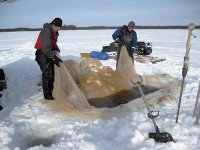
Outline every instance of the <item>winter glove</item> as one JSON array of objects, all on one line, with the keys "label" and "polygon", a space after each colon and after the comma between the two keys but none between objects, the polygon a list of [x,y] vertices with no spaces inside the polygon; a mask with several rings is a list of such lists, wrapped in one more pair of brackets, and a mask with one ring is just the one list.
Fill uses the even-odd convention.
[{"label": "winter glove", "polygon": [[55,49],[55,51],[60,53],[60,50],[59,49]]},{"label": "winter glove", "polygon": [[136,52],[136,48],[134,47],[131,48],[132,52]]},{"label": "winter glove", "polygon": [[124,42],[122,41],[118,38],[117,40],[116,38],[116,42],[119,43],[120,46],[124,45]]},{"label": "winter glove", "polygon": [[60,64],[58,63],[63,62],[63,61],[56,56],[55,55],[52,59],[54,64],[58,66],[59,68],[60,66]]},{"label": "winter glove", "polygon": [[59,52],[60,54],[60,50],[57,48],[53,48],[52,50],[56,52]]}]

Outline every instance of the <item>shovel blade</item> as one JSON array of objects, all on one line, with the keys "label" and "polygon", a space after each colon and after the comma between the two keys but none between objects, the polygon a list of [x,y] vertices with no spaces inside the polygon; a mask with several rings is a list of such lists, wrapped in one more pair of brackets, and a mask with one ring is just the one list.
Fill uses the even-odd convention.
[{"label": "shovel blade", "polygon": [[149,138],[153,138],[155,141],[156,142],[166,143],[167,142],[175,142],[172,136],[170,136],[172,135],[166,132],[162,132],[164,133],[149,133]]}]

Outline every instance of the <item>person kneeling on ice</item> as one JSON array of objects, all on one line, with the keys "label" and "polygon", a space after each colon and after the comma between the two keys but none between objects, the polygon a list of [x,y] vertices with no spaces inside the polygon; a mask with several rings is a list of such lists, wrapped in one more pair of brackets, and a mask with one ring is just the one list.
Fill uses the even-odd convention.
[{"label": "person kneeling on ice", "polygon": [[50,23],[45,23],[43,26],[43,28],[39,34],[35,45],[36,53],[35,52],[36,57],[35,59],[39,66],[42,72],[42,80],[43,94],[45,99],[48,100],[54,100],[53,96],[52,95],[54,79],[54,64],[60,67],[60,65],[59,63],[63,61],[56,56],[56,52],[60,52],[59,48],[57,45],[57,39],[59,35],[58,31],[61,29],[62,25],[62,19],[58,18],[56,18]]},{"label": "person kneeling on ice", "polygon": [[129,55],[133,61],[134,64],[134,59],[133,54],[136,49],[137,45],[137,33],[133,30],[135,26],[135,23],[132,21],[131,20],[128,24],[128,26],[124,25],[122,25],[124,26],[118,29],[113,33],[112,37],[118,44],[119,42],[119,47],[117,53],[117,59],[116,68],[118,64],[118,61],[120,55],[121,47],[123,45],[125,45]]}]

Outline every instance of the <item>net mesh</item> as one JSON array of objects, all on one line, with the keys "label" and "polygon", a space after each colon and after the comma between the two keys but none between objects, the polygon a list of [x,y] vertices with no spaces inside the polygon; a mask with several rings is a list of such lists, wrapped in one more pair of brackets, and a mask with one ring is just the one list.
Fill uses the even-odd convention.
[{"label": "net mesh", "polygon": [[[83,119],[93,119],[98,117],[102,118],[106,118],[116,116],[122,116],[130,112],[130,110],[136,110],[144,108],[144,104],[141,98],[137,98],[134,96],[138,96],[138,90],[134,89],[131,80],[135,82],[141,81],[141,79],[137,73],[136,73],[134,65],[131,58],[128,55],[126,48],[123,46],[121,50],[120,56],[117,69],[115,71],[108,67],[103,66],[99,60],[91,59],[87,59],[79,63],[75,61],[71,60],[66,61],[60,64],[60,67],[55,66],[55,78],[53,94],[55,101],[42,101],[42,103],[46,104],[56,112],[65,115],[73,117],[77,117]],[[168,76],[164,78],[161,76],[143,76],[144,81],[142,86],[148,87],[152,88],[154,84],[158,88],[162,88],[162,89],[153,94],[149,94],[147,97],[149,101],[152,105],[159,105],[158,100],[162,102],[162,105],[165,101],[174,100],[178,89],[177,80]],[[92,106],[101,107],[106,107],[98,109]],[[108,109],[109,106],[115,107],[111,109]],[[132,98],[134,101],[129,102]],[[166,97],[170,95],[171,93],[171,97]],[[164,98],[163,102],[160,100]],[[117,106],[120,104],[125,104],[123,105]]]}]

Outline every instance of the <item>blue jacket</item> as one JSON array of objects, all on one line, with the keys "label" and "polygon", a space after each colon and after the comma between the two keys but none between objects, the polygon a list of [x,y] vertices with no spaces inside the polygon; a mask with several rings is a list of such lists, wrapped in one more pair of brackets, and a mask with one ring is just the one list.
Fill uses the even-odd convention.
[{"label": "blue jacket", "polygon": [[116,41],[122,37],[123,35],[122,31],[123,32],[122,30],[126,29],[125,30],[125,34],[129,36],[131,36],[131,33],[133,37],[132,38],[132,43],[131,43],[133,48],[136,48],[137,46],[137,34],[133,29],[132,32],[129,32],[126,28],[128,27],[124,26],[123,27],[118,29],[114,32],[112,36],[115,41]]}]

